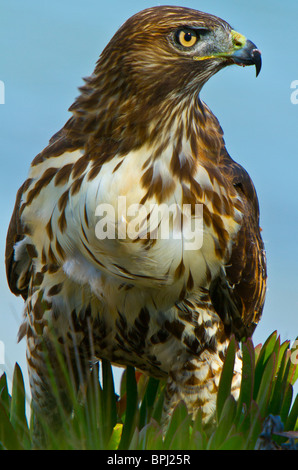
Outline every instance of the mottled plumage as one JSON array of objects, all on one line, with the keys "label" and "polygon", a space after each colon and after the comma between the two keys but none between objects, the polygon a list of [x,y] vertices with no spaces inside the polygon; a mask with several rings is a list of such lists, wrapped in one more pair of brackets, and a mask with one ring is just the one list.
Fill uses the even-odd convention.
[{"label": "mottled plumage", "polygon": [[[251,336],[261,316],[264,301],[266,278],[265,254],[260,234],[258,201],[252,181],[246,171],[229,156],[225,147],[222,130],[216,118],[199,97],[200,89],[210,77],[225,66],[233,64],[261,66],[260,53],[252,43],[236,32],[222,19],[190,9],[164,6],[148,9],[132,17],[121,27],[101,54],[93,73],[80,89],[81,94],[70,108],[72,115],[63,128],[51,138],[48,146],[33,160],[28,178],[20,189],[8,233],[6,257],[8,282],[13,293],[24,297],[25,313],[18,337],[27,337],[27,356],[33,400],[37,414],[43,414],[53,426],[60,422],[49,379],[48,364],[52,365],[64,407],[68,407],[64,381],[57,359],[58,344],[77,387],[83,384],[91,361],[105,358],[119,365],[131,364],[155,377],[168,378],[164,417],[165,426],[175,403],[183,398],[193,417],[200,407],[207,422],[213,417],[220,374],[231,334],[239,340]],[[189,204],[192,218],[199,203],[203,208],[203,245],[193,250],[186,249],[185,239],[174,239],[176,213],[170,221],[169,238],[158,237],[159,221],[150,215],[150,204],[156,204],[164,218],[168,206],[175,204],[183,212],[183,204]],[[132,219],[118,203],[120,196],[127,206],[142,204],[148,215],[141,218],[141,235],[137,237],[120,236],[123,227],[127,228]],[[105,215],[108,226],[115,231],[115,239],[99,239],[97,230],[100,219],[98,209],[104,204],[113,208],[116,219],[114,225],[110,215]],[[237,398],[241,373],[240,352],[236,362],[232,392]]]}]

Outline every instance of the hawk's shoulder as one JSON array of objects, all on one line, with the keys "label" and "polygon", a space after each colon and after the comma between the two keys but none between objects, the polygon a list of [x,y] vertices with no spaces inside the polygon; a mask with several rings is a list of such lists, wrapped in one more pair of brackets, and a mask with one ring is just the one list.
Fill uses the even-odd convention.
[{"label": "hawk's shoulder", "polygon": [[[30,232],[29,227],[25,225],[22,219],[22,213],[25,205],[23,200],[24,194],[34,186],[36,179],[41,178],[42,174],[35,178],[31,178],[30,173],[28,178],[18,190],[13,211],[8,230],[6,240],[5,261],[7,278],[9,287],[15,295],[21,295],[25,300],[27,297],[27,292],[31,274],[32,260],[34,256],[34,246],[29,243],[27,235],[30,236]],[[49,159],[62,155],[66,152],[74,151],[80,147],[79,142],[69,138],[64,127],[59,131],[53,135],[48,144],[33,160],[31,164],[31,169]]]},{"label": "hawk's shoulder", "polygon": [[211,289],[212,302],[227,328],[231,330],[239,339],[251,336],[261,316],[264,305],[267,275],[266,270],[266,257],[259,224],[259,204],[254,185],[246,170],[239,164],[233,161],[227,151],[223,149],[220,165],[222,173],[234,186],[241,198],[244,210],[242,225],[234,241],[230,259],[218,278],[214,280]]},{"label": "hawk's shoulder", "polygon": [[[29,274],[27,280],[21,288],[18,284],[18,280],[20,273],[20,266],[18,269],[19,262],[15,258],[15,245],[23,240],[25,236],[20,216],[20,212],[21,200],[26,183],[25,181],[19,189],[17,193],[14,209],[10,222],[7,234],[6,243],[5,257],[6,271],[8,283],[11,290],[15,295],[21,295],[25,300],[27,296],[27,288],[29,280]],[[24,253],[22,256],[22,264],[27,266],[24,270],[29,271],[29,267],[30,263],[28,254]]]}]

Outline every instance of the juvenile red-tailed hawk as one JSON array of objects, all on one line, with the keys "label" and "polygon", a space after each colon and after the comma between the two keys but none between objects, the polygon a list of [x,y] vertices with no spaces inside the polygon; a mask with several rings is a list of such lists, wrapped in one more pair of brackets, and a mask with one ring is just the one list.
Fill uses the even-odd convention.
[{"label": "juvenile red-tailed hawk", "polygon": [[[28,178],[19,190],[8,233],[6,257],[8,282],[13,293],[25,299],[25,316],[18,336],[27,338],[27,355],[33,402],[37,415],[43,414],[51,426],[59,426],[59,417],[48,370],[52,366],[61,400],[67,409],[66,388],[57,357],[58,344],[76,386],[84,382],[91,361],[105,358],[119,365],[132,365],[156,377],[168,378],[164,417],[165,423],[176,402],[183,398],[192,416],[200,408],[206,421],[213,417],[219,380],[227,347],[232,333],[239,340],[252,335],[263,308],[266,278],[265,254],[260,234],[258,201],[252,181],[246,171],[229,156],[225,147],[222,130],[216,118],[199,96],[201,88],[211,76],[229,64],[255,65],[258,74],[261,67],[261,54],[254,44],[217,17],[187,8],[162,6],[148,9],[133,16],[119,29],[102,53],[92,74],[80,89],[81,93],[70,108],[71,116],[63,128],[51,138],[49,144],[32,162]],[[237,357],[232,391],[237,397],[241,373],[241,360]]]}]

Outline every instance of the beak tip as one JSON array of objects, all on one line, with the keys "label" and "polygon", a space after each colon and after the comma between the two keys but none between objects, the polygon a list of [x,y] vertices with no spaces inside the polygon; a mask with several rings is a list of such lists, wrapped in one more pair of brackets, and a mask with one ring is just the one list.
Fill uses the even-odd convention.
[{"label": "beak tip", "polygon": [[253,48],[251,55],[256,68],[256,77],[258,76],[261,70],[262,65],[261,52],[260,50],[255,48],[254,50]]},{"label": "beak tip", "polygon": [[257,48],[255,44],[249,40],[247,40],[245,46],[239,49],[233,53],[232,58],[234,62],[238,65],[255,65],[256,69],[256,76],[258,76],[261,70],[262,64],[261,51]]}]

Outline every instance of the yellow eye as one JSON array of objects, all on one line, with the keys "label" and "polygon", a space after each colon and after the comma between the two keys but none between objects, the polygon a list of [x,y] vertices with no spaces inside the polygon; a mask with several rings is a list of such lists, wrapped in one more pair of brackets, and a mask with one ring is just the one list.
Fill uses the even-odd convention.
[{"label": "yellow eye", "polygon": [[179,30],[176,34],[176,39],[178,43],[184,47],[188,47],[187,48],[191,47],[196,43],[198,39],[197,35],[193,30],[183,29],[184,30]]}]

